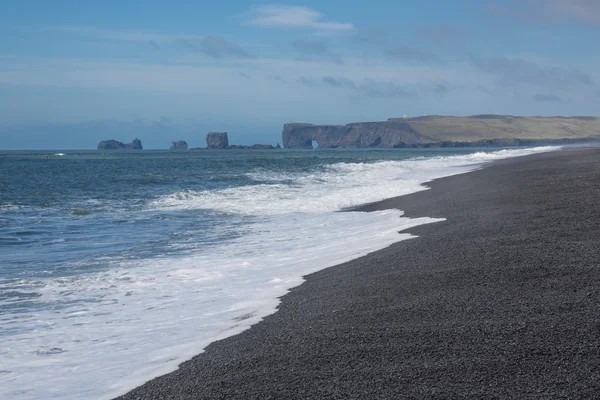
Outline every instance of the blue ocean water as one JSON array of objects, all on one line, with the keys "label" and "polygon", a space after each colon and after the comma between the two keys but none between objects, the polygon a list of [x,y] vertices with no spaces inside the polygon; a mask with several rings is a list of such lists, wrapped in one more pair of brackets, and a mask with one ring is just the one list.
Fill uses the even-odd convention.
[{"label": "blue ocean water", "polygon": [[0,377],[0,398],[111,398],[173,368],[199,352],[210,342],[240,332],[275,310],[279,296],[300,283],[305,274],[378,250],[411,235],[397,233],[409,227],[438,221],[430,218],[407,219],[399,209],[373,213],[337,212],[347,208],[425,189],[423,183],[435,178],[465,172],[492,160],[550,150],[555,148],[528,149],[382,149],[183,151],[100,152],[96,151],[4,152],[0,157]]}]

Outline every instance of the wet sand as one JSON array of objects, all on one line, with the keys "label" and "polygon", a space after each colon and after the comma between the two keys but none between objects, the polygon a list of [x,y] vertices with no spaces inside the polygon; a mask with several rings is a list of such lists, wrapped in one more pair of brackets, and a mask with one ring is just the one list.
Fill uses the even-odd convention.
[{"label": "wet sand", "polygon": [[594,398],[600,391],[600,149],[580,149],[548,153],[497,162],[480,170],[431,182],[429,190],[361,207],[363,211],[391,208],[403,209],[409,217],[444,217],[446,221],[413,228],[407,231],[419,236],[358,259],[306,276],[307,281],[283,297],[278,312],[240,334],[209,345],[205,352],[182,364],[178,370],[141,385],[121,399],[306,399],[491,398]]}]

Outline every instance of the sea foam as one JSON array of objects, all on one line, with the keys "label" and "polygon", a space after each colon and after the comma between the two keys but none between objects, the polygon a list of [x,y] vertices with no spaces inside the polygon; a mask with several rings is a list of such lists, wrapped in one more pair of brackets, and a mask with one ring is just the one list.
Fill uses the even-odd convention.
[{"label": "sea foam", "polygon": [[277,182],[272,184],[261,183],[253,185],[216,190],[195,191],[187,190],[167,195],[153,201],[148,205],[149,209],[164,210],[206,209],[226,213],[246,215],[266,215],[285,214],[293,212],[329,212],[407,194],[426,189],[422,184],[433,179],[466,172],[474,169],[482,163],[504,158],[520,156],[559,149],[558,147],[540,147],[536,148],[497,151],[487,153],[483,152],[449,157],[431,157],[398,161],[384,161],[373,163],[339,163],[328,166],[325,170],[315,173],[301,175],[280,173],[269,171],[248,173],[249,177],[258,182],[270,181]]}]

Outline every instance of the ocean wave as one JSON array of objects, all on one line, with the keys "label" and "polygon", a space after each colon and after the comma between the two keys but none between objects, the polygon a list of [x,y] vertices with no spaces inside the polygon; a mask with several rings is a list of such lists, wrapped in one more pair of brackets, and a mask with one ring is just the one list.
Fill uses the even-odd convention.
[{"label": "ocean wave", "polygon": [[179,210],[204,209],[229,214],[252,215],[274,215],[298,212],[304,213],[336,211],[389,198],[408,194],[427,189],[423,183],[442,177],[466,172],[475,169],[482,163],[500,159],[556,150],[561,148],[549,146],[523,149],[511,149],[488,152],[480,152],[455,156],[418,158],[400,161],[384,161],[372,163],[339,163],[330,165],[317,172],[302,174],[279,173],[272,171],[260,171],[249,174],[254,181],[264,182],[270,181],[287,183],[257,184],[214,190],[187,190],[165,195],[151,201],[146,207],[150,210]]}]

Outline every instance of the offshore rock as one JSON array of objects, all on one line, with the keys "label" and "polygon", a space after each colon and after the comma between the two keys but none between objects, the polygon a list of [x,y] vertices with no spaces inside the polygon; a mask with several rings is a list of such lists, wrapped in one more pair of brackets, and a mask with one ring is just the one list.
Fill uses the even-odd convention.
[{"label": "offshore rock", "polygon": [[140,140],[136,138],[131,143],[125,144],[121,142],[114,140],[108,140],[99,142],[97,149],[100,150],[143,150],[142,144]]},{"label": "offshore rock", "polygon": [[188,149],[188,145],[186,141],[180,140],[181,141],[173,142],[172,143],[170,149],[171,150],[186,150]]},{"label": "offshore rock", "polygon": [[209,132],[206,138],[207,146],[210,149],[224,149],[228,148],[229,144],[227,132],[217,133],[219,132]]}]

